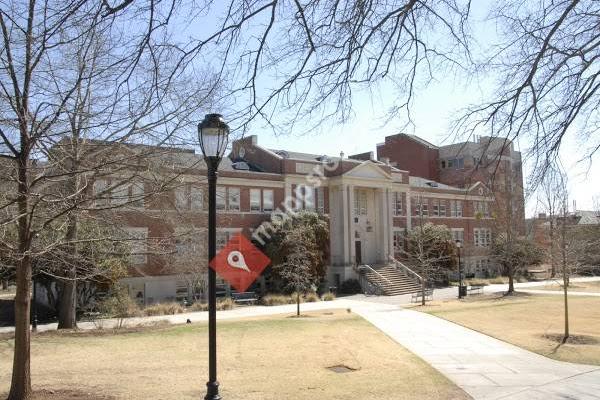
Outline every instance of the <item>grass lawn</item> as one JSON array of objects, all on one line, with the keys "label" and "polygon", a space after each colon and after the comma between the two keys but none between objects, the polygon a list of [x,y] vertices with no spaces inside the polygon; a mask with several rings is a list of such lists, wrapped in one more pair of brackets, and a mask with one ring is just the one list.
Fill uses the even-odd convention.
[{"label": "grass lawn", "polygon": [[[402,399],[468,399],[469,396],[424,362],[359,317],[342,310],[314,313],[302,318],[286,316],[218,322],[219,376],[222,396],[226,399]],[[58,390],[73,389],[121,399],[198,399],[204,397],[207,374],[207,327],[205,323],[158,328],[126,333],[101,332],[53,333],[36,335],[32,345],[32,380],[35,390],[49,389]],[[0,399],[9,387],[13,341],[3,339],[0,343]],[[354,371],[336,374],[326,368],[343,364]]]},{"label": "grass lawn", "polygon": [[[569,291],[578,292],[600,293],[600,281],[593,281],[591,282],[572,282],[569,286]],[[562,283],[558,282],[553,283],[544,285],[545,286],[535,287],[534,289],[546,290],[559,291],[563,291]]]},{"label": "grass lawn", "polygon": [[600,365],[600,297],[569,296],[570,330],[576,342],[558,346],[557,338],[561,337],[564,324],[563,313],[563,297],[554,295],[529,295],[520,293],[513,296],[494,295],[490,296],[474,296],[461,301],[455,300],[434,302],[424,307],[415,307],[414,309],[432,314],[554,359],[571,362]]}]

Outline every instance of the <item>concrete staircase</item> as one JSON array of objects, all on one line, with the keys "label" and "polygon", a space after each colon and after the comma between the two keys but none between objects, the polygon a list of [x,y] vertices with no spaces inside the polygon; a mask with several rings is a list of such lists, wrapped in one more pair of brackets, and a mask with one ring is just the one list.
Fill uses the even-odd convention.
[{"label": "concrete staircase", "polygon": [[407,276],[400,270],[391,265],[384,265],[386,266],[374,267],[371,269],[364,270],[364,276],[368,282],[382,290],[384,295],[390,296],[414,293],[421,290],[421,285],[418,281]]}]

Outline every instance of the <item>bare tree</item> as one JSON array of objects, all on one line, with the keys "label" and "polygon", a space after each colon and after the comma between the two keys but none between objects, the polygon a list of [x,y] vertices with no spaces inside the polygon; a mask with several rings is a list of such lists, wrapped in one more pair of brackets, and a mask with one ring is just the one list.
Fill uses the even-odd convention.
[{"label": "bare tree", "polygon": [[566,201],[565,197],[565,175],[557,164],[553,164],[547,171],[541,182],[538,200],[546,214],[549,226],[548,228],[549,242],[549,254],[551,266],[551,278],[556,277],[557,267],[557,253],[555,248],[556,244],[557,220]]},{"label": "bare tree", "polygon": [[422,283],[423,287],[422,305],[425,305],[425,298],[424,289],[430,284],[434,283],[435,280],[444,278],[450,270],[454,269],[455,263],[455,247],[450,230],[445,225],[435,225],[431,223],[419,224],[419,226],[408,232],[406,239],[407,242],[406,249],[401,248],[397,249],[414,269],[423,279]]},{"label": "bare tree", "polygon": [[[94,208],[96,195],[101,197],[128,186],[134,170],[141,174],[137,161],[156,149],[152,146],[132,149],[127,144],[133,142],[160,144],[189,135],[184,133],[203,101],[206,90],[197,92],[173,58],[173,48],[156,38],[170,16],[162,1],[159,16],[150,19],[149,31],[135,29],[138,25],[123,27],[148,13],[124,11],[114,14],[106,2],[50,1],[43,2],[12,2],[0,10],[0,28],[3,45],[0,57],[0,154],[8,164],[7,175],[11,190],[0,208],[8,211],[0,222],[1,227],[16,226],[16,238],[2,241],[2,248],[14,255],[17,290],[15,298],[15,346],[12,379],[9,400],[26,399],[31,397],[29,315],[32,266],[36,259],[67,243],[77,243],[77,211]],[[66,306],[63,316],[67,326],[72,326],[74,321],[75,269],[69,269],[62,275],[66,288],[63,292]],[[123,180],[100,192],[91,189],[90,184],[100,176],[128,171]],[[35,239],[64,221],[69,228],[62,238],[55,237],[52,243],[42,243]],[[131,199],[106,208],[115,208],[139,199]]]},{"label": "bare tree", "polygon": [[490,133],[497,137],[513,140],[517,138],[525,139],[530,145],[528,155],[532,161],[531,185],[536,186],[557,158],[564,139],[568,135],[578,135],[581,142],[586,144],[581,149],[581,159],[592,159],[600,147],[598,136],[599,119],[597,105],[600,100],[600,41],[598,33],[598,25],[600,17],[600,3],[592,0],[566,0],[547,2],[530,2],[515,0],[497,4],[489,19],[501,28],[501,43],[494,46],[492,55],[486,59],[480,69],[486,71],[491,79],[496,79],[496,84],[488,102],[468,108],[457,122],[456,131],[470,136],[479,132]]}]

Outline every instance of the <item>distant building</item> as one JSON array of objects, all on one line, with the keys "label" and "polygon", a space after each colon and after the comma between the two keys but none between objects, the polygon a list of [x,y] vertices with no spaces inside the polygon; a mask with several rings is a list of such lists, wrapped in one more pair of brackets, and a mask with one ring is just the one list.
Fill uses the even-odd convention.
[{"label": "distant building", "polygon": [[[390,255],[399,256],[397,249],[403,245],[406,232],[416,226],[429,222],[448,226],[455,240],[462,240],[465,272],[471,276],[493,276],[499,272],[489,253],[494,231],[495,200],[485,183],[467,178],[466,167],[471,168],[475,157],[484,158],[486,154],[467,157],[466,153],[456,152],[463,161],[451,161],[453,152],[445,147],[439,148],[413,136],[405,137],[396,135],[377,147],[378,160],[369,152],[345,158],[266,148],[259,145],[257,136],[250,136],[233,142],[231,154],[222,161],[219,172],[217,244],[221,248],[234,233],[241,232],[249,237],[262,222],[270,220],[273,211],[287,204],[299,209],[313,210],[327,217],[330,225],[329,264],[326,280],[328,286],[339,286],[343,281],[357,277],[356,264],[367,264],[377,267],[388,263]],[[130,276],[122,280],[129,288],[131,296],[144,303],[173,300],[205,295],[202,288],[195,287],[185,276],[193,271],[206,271],[206,169],[201,157],[190,150],[161,149],[151,158],[152,171],[140,172],[140,180],[120,189],[121,194],[149,194],[145,200],[106,212],[119,220],[131,234],[141,239],[135,243]],[[176,185],[170,191],[153,196],[153,176],[160,170],[169,175],[177,174]],[[95,191],[102,191],[120,176],[98,178],[93,184]],[[150,247],[156,242],[167,243],[171,254],[153,254]],[[519,156],[512,154],[509,164],[514,170]],[[409,154],[425,155],[426,162]],[[228,290],[225,283],[220,282],[221,290]],[[403,142],[413,150],[406,153]],[[104,202],[114,201],[109,194]]]}]

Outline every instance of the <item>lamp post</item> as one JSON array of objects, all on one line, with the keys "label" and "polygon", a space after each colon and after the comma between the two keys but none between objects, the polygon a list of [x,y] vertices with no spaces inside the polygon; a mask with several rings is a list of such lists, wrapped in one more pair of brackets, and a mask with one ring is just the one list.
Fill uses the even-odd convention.
[{"label": "lamp post", "polygon": [[456,240],[456,245],[458,253],[458,262],[459,282],[458,299],[462,299],[463,295],[463,289],[462,270],[461,255],[462,241],[460,240]]},{"label": "lamp post", "polygon": [[[207,168],[208,188],[208,263],[216,256],[216,188],[218,167],[227,146],[229,132],[229,128],[220,114],[207,114],[202,122],[198,124],[198,136],[200,145]],[[209,334],[209,379],[207,383],[207,393],[204,400],[221,400],[219,393],[219,384],[217,380],[216,331],[216,271],[209,266],[208,270]]]}]

